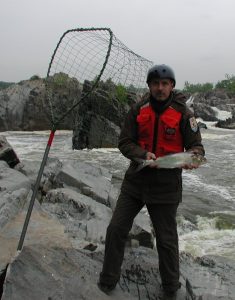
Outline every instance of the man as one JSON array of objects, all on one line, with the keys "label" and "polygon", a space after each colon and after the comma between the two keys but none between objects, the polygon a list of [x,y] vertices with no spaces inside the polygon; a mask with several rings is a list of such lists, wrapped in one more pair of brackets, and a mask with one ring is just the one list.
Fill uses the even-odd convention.
[{"label": "man", "polygon": [[125,176],[113,216],[107,229],[103,267],[98,285],[101,290],[107,293],[114,289],[120,277],[121,265],[123,260],[125,243],[135,217],[145,204],[147,208],[156,234],[157,249],[159,258],[159,268],[162,282],[163,294],[163,299],[176,299],[177,291],[180,287],[179,276],[179,260],[178,239],[176,219],[176,213],[178,205],[182,200],[182,168],[189,169],[197,168],[197,165],[187,164],[181,168],[167,169],[160,169],[153,165],[136,172],[138,158],[148,160],[167,155],[184,151],[188,151],[204,155],[204,151],[201,141],[201,136],[195,119],[191,111],[185,105],[186,98],[183,94],[174,90],[176,82],[174,72],[168,65],[155,65],[148,71],[147,82],[149,89],[149,93],[141,102],[134,105],[127,115],[124,126],[121,132],[119,142],[119,148],[123,155],[132,160]]}]

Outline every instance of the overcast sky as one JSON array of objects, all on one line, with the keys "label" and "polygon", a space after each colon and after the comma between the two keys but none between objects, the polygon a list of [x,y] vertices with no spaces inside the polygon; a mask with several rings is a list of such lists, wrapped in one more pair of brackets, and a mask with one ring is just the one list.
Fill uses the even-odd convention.
[{"label": "overcast sky", "polygon": [[176,72],[177,88],[182,88],[186,80],[191,83],[216,82],[224,78],[226,73],[235,75],[235,0],[104,0],[0,0],[0,81],[18,81],[29,78],[35,74],[45,77],[52,53],[60,37],[66,30],[81,27],[109,27],[118,38],[133,51],[157,64],[169,64]]}]

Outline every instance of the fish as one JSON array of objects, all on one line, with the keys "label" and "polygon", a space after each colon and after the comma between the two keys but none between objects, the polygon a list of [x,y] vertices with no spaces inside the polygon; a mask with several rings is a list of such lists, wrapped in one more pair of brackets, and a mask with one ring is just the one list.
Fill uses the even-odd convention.
[{"label": "fish", "polygon": [[179,153],[171,154],[161,157],[160,157],[155,160],[138,160],[139,165],[138,166],[136,170],[136,172],[137,172],[149,165],[154,166],[158,168],[170,169],[175,168],[181,168],[185,165],[188,164],[192,164],[197,166],[198,167],[208,162],[207,161],[207,160],[203,155],[197,154],[190,152],[181,152]]}]

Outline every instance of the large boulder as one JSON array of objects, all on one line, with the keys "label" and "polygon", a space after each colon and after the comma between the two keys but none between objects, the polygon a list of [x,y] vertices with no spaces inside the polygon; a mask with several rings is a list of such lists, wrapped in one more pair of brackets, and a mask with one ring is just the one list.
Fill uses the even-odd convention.
[{"label": "large boulder", "polygon": [[[130,107],[129,102],[123,103],[117,99],[114,92],[116,87],[110,80],[105,83],[101,82],[98,88],[85,99],[80,104],[77,111],[77,116],[75,120],[75,126],[73,136],[73,148],[76,149],[90,148],[109,147],[117,147],[118,139],[120,133],[120,129],[123,123],[126,114]],[[88,92],[91,88],[91,82],[85,81],[83,88],[84,93]],[[134,100],[134,95],[127,95],[127,97],[133,104]]]},{"label": "large boulder", "polygon": [[75,161],[65,163],[61,169],[56,177],[57,181],[61,182],[66,186],[75,187],[79,189],[82,193],[94,199],[99,202],[104,204],[110,207],[109,198],[109,194],[111,187],[111,180],[112,176],[110,172],[106,169],[102,167],[87,163],[83,162]]},{"label": "large boulder", "polygon": [[2,160],[6,161],[11,168],[15,167],[16,165],[20,163],[20,161],[14,150],[7,140],[6,137],[2,136],[0,136],[0,160]]}]

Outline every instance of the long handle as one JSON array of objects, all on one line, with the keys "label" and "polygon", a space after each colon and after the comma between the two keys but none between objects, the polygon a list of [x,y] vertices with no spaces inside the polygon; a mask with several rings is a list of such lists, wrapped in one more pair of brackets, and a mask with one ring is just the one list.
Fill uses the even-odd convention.
[{"label": "long handle", "polygon": [[44,154],[40,167],[34,187],[27,213],[24,223],[20,238],[18,245],[17,250],[22,250],[23,245],[25,237],[30,219],[33,208],[37,194],[40,183],[44,168],[46,164],[51,145],[54,138],[54,135],[56,130],[54,129],[52,129],[50,133],[50,134],[46,148]]}]

